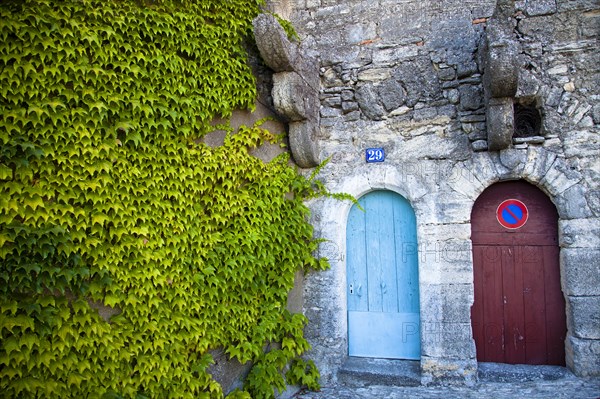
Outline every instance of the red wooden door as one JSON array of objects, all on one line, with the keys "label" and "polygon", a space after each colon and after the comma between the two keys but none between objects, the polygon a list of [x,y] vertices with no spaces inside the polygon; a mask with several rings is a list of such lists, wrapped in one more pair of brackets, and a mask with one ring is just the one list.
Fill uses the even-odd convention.
[{"label": "red wooden door", "polygon": [[517,364],[536,364],[565,365],[564,343],[566,332],[565,303],[560,284],[559,253],[557,233],[558,215],[556,209],[547,196],[536,187],[520,180],[494,184],[484,191],[476,201],[471,214],[475,295],[471,316],[478,361]]}]

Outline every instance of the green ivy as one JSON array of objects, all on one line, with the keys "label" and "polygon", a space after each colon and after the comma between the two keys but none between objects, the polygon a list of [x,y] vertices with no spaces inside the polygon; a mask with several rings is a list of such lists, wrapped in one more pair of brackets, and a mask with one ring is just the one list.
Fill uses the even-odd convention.
[{"label": "green ivy", "polygon": [[300,176],[285,153],[265,164],[249,151],[267,142],[279,143],[281,138],[255,125],[227,135],[223,146],[212,148],[201,142],[215,117],[229,117],[235,108],[252,108],[256,97],[255,81],[246,60],[245,42],[251,35],[251,20],[258,14],[261,0],[102,1],[82,0],[17,0],[0,2],[0,396],[58,398],[223,398],[222,388],[207,371],[213,360],[208,351],[222,347],[231,358],[254,364],[244,391],[234,391],[229,398],[270,398],[288,382],[318,389],[318,373],[314,365],[299,358],[309,347],[301,332],[307,319],[284,310],[297,270],[325,269],[328,261],[311,256],[317,246],[303,200],[326,192],[318,181]]}]

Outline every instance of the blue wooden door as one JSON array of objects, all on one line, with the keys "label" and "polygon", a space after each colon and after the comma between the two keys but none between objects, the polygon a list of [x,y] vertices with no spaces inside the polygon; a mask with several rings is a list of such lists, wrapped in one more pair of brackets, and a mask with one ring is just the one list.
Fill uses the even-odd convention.
[{"label": "blue wooden door", "polygon": [[349,214],[347,226],[347,284],[349,356],[402,359],[420,359],[420,336],[418,258],[415,214],[407,200],[395,193],[388,191],[373,191],[358,200],[364,211],[354,205]]}]

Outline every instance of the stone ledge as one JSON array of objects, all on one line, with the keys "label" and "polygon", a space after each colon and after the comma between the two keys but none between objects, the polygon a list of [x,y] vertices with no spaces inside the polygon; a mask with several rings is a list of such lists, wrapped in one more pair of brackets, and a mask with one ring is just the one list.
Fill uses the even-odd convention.
[{"label": "stone ledge", "polygon": [[489,363],[478,363],[478,377],[480,382],[511,382],[509,383],[532,381],[552,381],[561,379],[571,374],[565,367],[559,366],[537,365],[515,365],[495,363]]},{"label": "stone ledge", "polygon": [[338,381],[349,386],[360,387],[374,385],[403,386],[420,386],[420,361],[401,360],[379,359],[348,357],[341,367],[338,372]]}]

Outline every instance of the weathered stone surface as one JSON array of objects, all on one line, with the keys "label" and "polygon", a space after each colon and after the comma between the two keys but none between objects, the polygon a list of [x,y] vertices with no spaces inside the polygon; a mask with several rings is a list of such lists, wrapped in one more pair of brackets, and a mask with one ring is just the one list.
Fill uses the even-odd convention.
[{"label": "weathered stone surface", "polygon": [[468,85],[462,85],[459,87],[460,99],[460,105],[462,110],[477,110],[483,106],[483,91],[480,87],[476,86]]},{"label": "weathered stone surface", "polygon": [[567,306],[569,310],[567,313],[570,316],[567,318],[569,331],[573,331],[573,336],[584,339],[591,339],[600,340],[600,296],[586,296],[584,297],[572,296],[567,297],[567,298]]},{"label": "weathered stone surface", "polygon": [[560,210],[559,213],[560,217],[564,219],[578,219],[590,217],[594,215],[588,205],[585,195],[585,188],[580,185],[574,185],[555,197],[555,202]]},{"label": "weathered stone surface", "polygon": [[470,322],[464,323],[436,323],[422,322],[422,356],[427,357],[459,359],[466,355],[475,356],[475,344],[472,335],[472,328]]},{"label": "weathered stone surface", "polygon": [[308,86],[300,74],[294,72],[284,72],[273,75],[273,89],[272,93],[275,106],[279,113],[291,121],[300,121],[308,119],[312,121],[318,121],[318,112],[319,106],[318,93]]},{"label": "weathered stone surface", "polygon": [[[473,284],[440,284],[438,285],[430,285],[425,289],[421,291],[421,315],[423,323],[438,323],[442,331],[444,324],[469,323],[471,318],[470,310],[473,303]],[[440,256],[444,257],[443,248],[440,248]],[[469,333],[469,341],[471,338]]]},{"label": "weathered stone surface", "polygon": [[477,363],[475,358],[466,360],[464,355],[457,359],[449,359],[433,357],[422,357],[421,364],[422,377],[421,381],[423,385],[434,385],[438,384],[449,385],[453,385],[457,384],[464,385],[474,385],[477,379]]},{"label": "weathered stone surface", "polygon": [[563,285],[563,289],[566,295],[573,296],[596,296],[600,297],[600,249],[597,247],[592,249],[582,248],[562,248],[560,256],[562,267]]},{"label": "weathered stone surface", "polygon": [[561,247],[570,248],[590,248],[588,249],[600,248],[600,219],[596,218],[583,219],[563,220],[559,220],[559,242]]},{"label": "weathered stone surface", "polygon": [[290,145],[295,162],[301,167],[305,168],[309,167],[313,167],[319,164],[319,146],[317,140],[317,136],[318,132],[317,127],[312,124],[301,122],[292,122],[289,126],[289,137]]},{"label": "weathered stone surface", "polygon": [[368,119],[375,120],[381,120],[386,113],[385,109],[379,102],[379,95],[375,87],[369,83],[358,88],[355,95],[358,104],[361,110]]},{"label": "weathered stone surface", "polygon": [[393,78],[401,82],[406,90],[407,94],[406,102],[409,107],[413,107],[417,102],[422,101],[437,99],[441,97],[440,84],[431,61],[419,60],[419,62],[414,61],[404,62],[399,65],[393,72]]},{"label": "weathered stone surface", "polygon": [[489,96],[495,98],[512,97],[516,94],[518,86],[518,68],[517,59],[518,49],[510,31],[497,21],[493,21],[488,28],[488,34],[484,51],[483,59],[484,65],[484,84]]},{"label": "weathered stone surface", "polygon": [[489,101],[486,111],[486,115],[488,132],[488,148],[492,151],[498,151],[509,147],[512,142],[512,137],[514,129],[513,103],[512,98],[494,98]]},{"label": "weathered stone surface", "polygon": [[557,10],[556,0],[526,0],[526,6],[525,11],[528,16],[535,16],[546,15],[551,14],[556,12]]},{"label": "weathered stone surface", "polygon": [[273,77],[273,100],[275,107],[284,118],[291,121],[289,135],[290,148],[296,162],[301,167],[314,167],[320,163],[316,140],[318,136],[317,132],[319,121],[318,69],[316,61],[302,53],[297,44],[289,42],[285,32],[274,16],[270,14],[259,14],[253,22],[255,36],[258,48],[263,58],[268,65],[277,72]]},{"label": "weathered stone surface", "polygon": [[299,49],[297,45],[290,42],[285,32],[274,16],[270,14],[260,14],[253,22],[255,36],[257,39],[257,45],[265,62],[276,72],[295,71],[300,61]]},{"label": "weathered stone surface", "polygon": [[568,367],[578,376],[597,376],[600,368],[600,341],[598,340],[581,339],[573,336],[568,336],[566,342],[566,358]]},{"label": "weathered stone surface", "polygon": [[406,100],[406,92],[403,87],[398,81],[392,80],[387,80],[378,87],[378,91],[381,102],[385,110],[389,112],[398,108],[404,104]]}]

